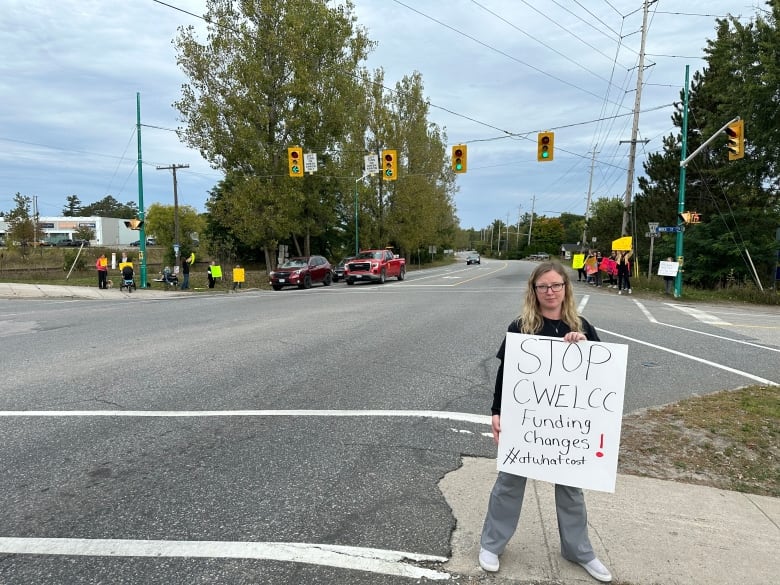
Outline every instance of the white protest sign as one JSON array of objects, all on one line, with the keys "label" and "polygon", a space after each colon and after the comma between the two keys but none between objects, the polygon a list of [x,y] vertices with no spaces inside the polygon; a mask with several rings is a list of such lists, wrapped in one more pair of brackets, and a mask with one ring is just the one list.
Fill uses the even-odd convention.
[{"label": "white protest sign", "polygon": [[678,271],[679,266],[678,262],[666,261],[661,261],[659,264],[658,275],[665,276],[676,276]]},{"label": "white protest sign", "polygon": [[499,471],[564,485],[614,493],[615,488],[624,396],[628,349],[626,345],[584,341],[569,343],[560,338],[507,333],[505,353],[501,413],[501,425],[497,461]]}]

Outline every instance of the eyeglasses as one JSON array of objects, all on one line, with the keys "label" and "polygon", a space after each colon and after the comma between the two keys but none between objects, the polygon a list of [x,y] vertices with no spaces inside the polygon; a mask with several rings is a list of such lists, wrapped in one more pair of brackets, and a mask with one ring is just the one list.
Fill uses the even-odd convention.
[{"label": "eyeglasses", "polygon": [[537,292],[543,292],[545,293],[551,290],[554,292],[560,292],[564,287],[566,283],[555,283],[548,285],[535,285],[534,288]]}]

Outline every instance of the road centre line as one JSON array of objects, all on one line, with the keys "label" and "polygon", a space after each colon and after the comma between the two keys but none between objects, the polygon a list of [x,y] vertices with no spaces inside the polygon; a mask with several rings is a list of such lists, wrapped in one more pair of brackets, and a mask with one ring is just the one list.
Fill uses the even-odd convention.
[{"label": "road centre line", "polygon": [[735,343],[746,345],[760,349],[780,353],[780,349],[762,345],[746,341],[701,331],[667,323],[660,322],[653,317],[640,302],[635,300],[634,301],[647,317],[650,322],[664,326],[689,332],[701,335],[715,338]]},{"label": "road centre line", "polygon": [[719,369],[742,376],[760,383],[772,386],[780,386],[779,383],[739,370],[701,358],[654,344],[603,329],[598,330],[622,339],[623,339],[669,353]]},{"label": "road centre line", "polygon": [[60,538],[28,538],[0,537],[0,553],[13,554],[127,557],[175,557],[200,558],[258,559],[319,565],[418,579],[449,580],[452,576],[446,573],[410,564],[405,561],[444,563],[448,558],[407,552],[323,544],[280,542],[171,541],[165,540],[147,540]]},{"label": "road centre line", "polygon": [[[471,278],[467,278],[456,283],[440,284],[429,284],[421,285],[419,286],[440,287],[452,287],[459,286],[477,279],[491,275],[507,268],[508,264],[504,261],[501,266],[489,272],[481,273],[477,274]],[[435,278],[442,278],[446,275],[453,274],[456,272],[469,271],[473,271],[472,266],[467,268],[463,268],[454,272],[449,272],[444,275],[440,274],[433,274],[425,276],[415,277],[406,281],[404,286],[414,286],[417,281],[425,280]]]}]

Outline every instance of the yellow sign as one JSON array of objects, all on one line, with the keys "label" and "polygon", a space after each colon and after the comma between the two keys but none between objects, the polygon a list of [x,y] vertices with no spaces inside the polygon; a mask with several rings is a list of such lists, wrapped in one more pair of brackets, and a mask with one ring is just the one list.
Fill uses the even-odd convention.
[{"label": "yellow sign", "polygon": [[233,269],[233,283],[245,283],[245,269],[243,268],[237,267]]},{"label": "yellow sign", "polygon": [[626,236],[612,241],[612,250],[617,251],[628,251],[632,249],[632,236]]},{"label": "yellow sign", "polygon": [[583,267],[584,265],[584,261],[585,255],[583,254],[575,254],[573,255],[572,264],[572,268],[575,269],[579,269]]},{"label": "yellow sign", "polygon": [[216,279],[217,278],[222,278],[222,271],[220,266],[218,265],[212,265],[211,267],[210,265],[211,273],[212,277]]}]

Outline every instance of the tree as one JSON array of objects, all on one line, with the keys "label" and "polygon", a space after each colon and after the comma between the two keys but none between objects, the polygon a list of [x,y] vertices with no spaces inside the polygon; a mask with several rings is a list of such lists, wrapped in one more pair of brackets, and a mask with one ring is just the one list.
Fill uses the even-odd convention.
[{"label": "tree", "polygon": [[[208,0],[206,19],[209,24],[208,45],[197,42],[193,27],[181,29],[175,42],[179,63],[190,81],[183,86],[183,97],[175,103],[185,123],[180,138],[195,148],[216,167],[225,170],[227,181],[209,211],[220,214],[219,223],[232,226],[233,233],[249,245],[263,245],[267,264],[272,265],[271,248],[291,234],[304,236],[305,241],[321,225],[320,204],[328,205],[330,186],[323,185],[328,169],[338,173],[337,146],[352,112],[349,105],[360,102],[355,73],[370,44],[363,31],[355,29],[351,2],[331,9],[324,0],[248,0],[239,4],[220,0]],[[287,177],[286,147],[296,144],[323,155],[323,176],[294,179]]]},{"label": "tree", "polygon": [[24,248],[29,243],[35,241],[35,226],[34,219],[31,215],[32,198],[17,192],[14,198],[15,207],[10,210],[5,216],[5,220],[8,225],[7,235],[9,242],[19,242]]},{"label": "tree", "polygon": [[77,195],[73,194],[66,197],[67,204],[66,205],[62,212],[63,216],[68,217],[76,217],[81,216],[82,213],[81,202]]},{"label": "tree", "polygon": [[[157,244],[164,247],[169,261],[173,261],[175,257],[173,249],[175,238],[174,206],[155,203],[146,210],[145,219],[145,233],[154,235],[157,240]],[[180,238],[180,257],[187,255],[193,249],[193,243],[188,234],[202,232],[206,224],[204,220],[192,206],[178,206],[178,218]]]},{"label": "tree", "polygon": [[138,214],[138,209],[137,204],[131,201],[124,204],[119,203],[113,196],[108,195],[104,198],[94,203],[81,208],[81,216],[90,216],[120,218],[135,218]]},{"label": "tree", "polygon": [[[732,17],[716,20],[716,38],[709,41],[706,49],[707,69],[694,73],[689,94],[688,154],[694,150],[736,115],[745,119],[746,157],[737,161],[727,161],[724,138],[697,156],[687,167],[685,191],[686,209],[698,211],[705,220],[685,233],[686,278],[704,286],[713,286],[722,281],[726,273],[742,282],[752,274],[751,260],[747,257],[747,250],[761,278],[774,275],[775,251],[765,243],[774,237],[774,230],[780,221],[780,128],[780,112],[777,106],[777,96],[780,91],[780,32],[778,28],[780,1],[771,0],[771,11],[745,24]],[[644,166],[647,176],[639,179],[640,192],[635,199],[636,222],[657,221],[667,225],[677,225],[681,134],[665,137],[662,152],[650,155]],[[671,239],[662,238],[658,243],[661,255],[674,250]],[[672,119],[679,129],[682,125],[682,111],[679,106]]]}]

